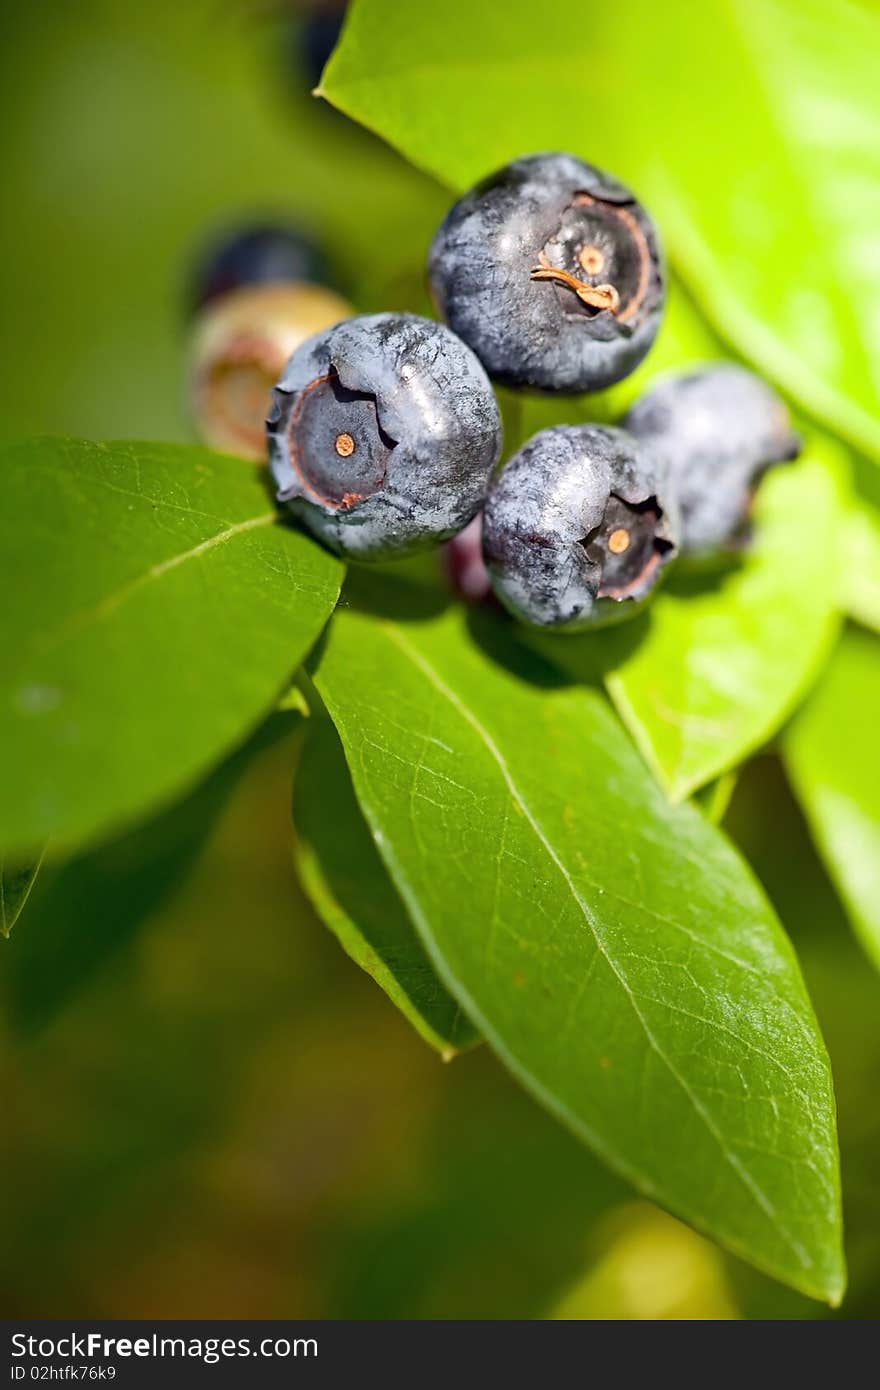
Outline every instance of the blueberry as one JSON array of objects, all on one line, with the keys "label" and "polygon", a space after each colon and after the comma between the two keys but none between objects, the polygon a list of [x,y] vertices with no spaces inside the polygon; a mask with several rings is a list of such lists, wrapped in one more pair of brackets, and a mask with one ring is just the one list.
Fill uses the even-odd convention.
[{"label": "blueberry", "polygon": [[272,399],[272,390],[289,357],[304,340],[353,313],[350,306],[328,288],[303,282],[246,285],[205,305],[197,317],[190,340],[188,358],[189,406],[199,436],[210,446],[257,462],[266,460],[265,418]]},{"label": "blueberry", "polygon": [[310,339],[293,354],[275,391],[267,426],[271,466],[281,500],[330,548],[363,561],[411,552],[443,540],[463,528],[480,509],[500,448],[502,424],[487,376],[474,354],[445,326],[410,314],[386,313],[356,317]]},{"label": "blueberry", "polygon": [[751,506],[759,480],[772,465],[795,459],[801,449],[786,406],[770,387],[750,371],[731,363],[721,363],[666,378],[639,400],[625,417],[624,426],[665,458],[678,498],[682,521],[682,552],[697,556],[740,547],[749,540]]},{"label": "blueberry", "polygon": [[309,282],[324,284],[329,282],[325,264],[318,250],[302,235],[290,228],[258,224],[225,235],[209,244],[200,257],[191,276],[190,300],[193,311],[218,298],[245,285],[287,282]]},{"label": "blueberry", "polygon": [[541,154],[513,161],[454,204],[435,236],[428,261],[432,291],[442,316],[478,355],[492,378],[505,385],[571,393],[601,390],[628,375],[644,357],[657,334],[665,295],[656,231],[648,215],[627,188],[609,176],[568,154]]},{"label": "blueberry", "polygon": [[527,623],[575,632],[633,616],[645,602],[678,547],[678,517],[661,460],[647,447],[622,430],[604,426],[558,426],[539,432],[516,453],[492,484],[483,512],[483,551],[496,594],[514,615]]}]

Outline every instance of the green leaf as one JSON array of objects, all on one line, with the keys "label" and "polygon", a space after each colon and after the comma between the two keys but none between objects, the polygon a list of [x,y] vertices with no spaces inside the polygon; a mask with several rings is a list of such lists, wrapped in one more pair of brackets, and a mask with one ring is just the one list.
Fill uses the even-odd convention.
[{"label": "green leaf", "polygon": [[27,865],[13,866],[7,862],[4,856],[0,855],[0,935],[8,939],[26,904],[41,866],[42,854]]},{"label": "green leaf", "polygon": [[397,0],[356,0],[342,39],[323,76],[323,95],[458,190],[514,157],[540,150],[572,150],[629,180],[657,217],[675,267],[692,288],[718,330],[819,418],[880,459],[880,379],[875,369],[880,343],[880,261],[873,250],[880,207],[880,88],[880,20],[868,10],[827,0],[708,0],[671,9],[650,0],[579,6],[576,24],[543,23],[530,0],[508,0],[502,5],[447,0],[440,24],[430,7],[401,7]]},{"label": "green leaf", "polygon": [[278,523],[259,472],[250,465],[196,448],[158,444],[104,444],[49,438],[12,445],[0,454],[4,496],[0,517],[0,592],[16,598],[7,605],[4,629],[5,658],[0,679],[0,845],[7,853],[24,855],[50,838],[54,853],[114,832],[186,790],[231,748],[242,742],[275,702],[332,611],[340,583],[341,565],[303,536]]},{"label": "green leaf", "polygon": [[834,1105],[827,1059],[791,947],[753,877],[725,838],[693,806],[670,807],[598,690],[558,685],[554,672],[517,647],[505,624],[453,610],[443,616],[403,622],[358,611],[340,611],[323,646],[314,679],[340,733],[358,797],[380,851],[441,978],[504,1062],[531,1093],[641,1190],[757,1265],[809,1294],[837,1302],[843,1285]]},{"label": "green leaf", "polygon": [[120,956],[187,878],[209,834],[256,755],[277,743],[292,725],[291,717],[274,713],[245,745],[222,763],[190,794],[167,811],[124,835],[59,865],[45,865],[28,906],[27,931],[17,931],[4,952],[3,992],[11,1020],[22,1034],[29,1035],[47,1026]]},{"label": "green leaf", "polygon": [[866,505],[852,507],[845,520],[843,536],[843,562],[841,566],[842,603],[848,613],[865,626],[880,633],[880,512],[875,508]]},{"label": "green leaf", "polygon": [[301,882],[316,911],[352,959],[375,980],[423,1038],[447,1059],[478,1041],[478,1034],[438,978],[383,864],[356,799],[338,735],[327,717],[315,721],[303,750],[294,789],[295,858]]},{"label": "green leaf", "polygon": [[827,440],[813,440],[802,462],[770,473],[760,488],[755,513],[755,544],[742,564],[710,574],[674,573],[654,599],[648,614],[620,627],[578,639],[530,635],[528,640],[574,678],[595,679],[600,672],[619,712],[648,763],[673,801],[682,800],[744,759],[779,728],[820,669],[837,628],[838,523],[842,485],[842,457]]},{"label": "green leaf", "polygon": [[719,778],[700,789],[695,798],[703,813],[712,824],[718,825],[722,823],[736,787],[739,774],[735,769],[722,774]]},{"label": "green leaf", "polygon": [[880,968],[880,745],[877,738],[877,723],[880,712],[880,643],[875,637],[852,628],[846,632],[823,679],[786,734],[784,745],[786,764],[817,845],[866,950]]}]

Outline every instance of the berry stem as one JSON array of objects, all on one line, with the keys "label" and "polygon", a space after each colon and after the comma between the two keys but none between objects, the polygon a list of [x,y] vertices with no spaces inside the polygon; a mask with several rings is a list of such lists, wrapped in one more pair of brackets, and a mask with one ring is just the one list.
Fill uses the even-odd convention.
[{"label": "berry stem", "polygon": [[615,286],[608,284],[593,286],[585,283],[566,271],[548,266],[538,265],[531,270],[531,279],[536,280],[549,280],[558,282],[574,292],[583,303],[598,310],[607,310],[613,314],[617,314],[620,304],[620,298]]}]

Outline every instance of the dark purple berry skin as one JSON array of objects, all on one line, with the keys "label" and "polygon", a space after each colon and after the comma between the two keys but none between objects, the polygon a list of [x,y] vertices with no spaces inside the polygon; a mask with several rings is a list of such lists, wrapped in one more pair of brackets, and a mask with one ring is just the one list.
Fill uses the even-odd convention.
[{"label": "dark purple berry skin", "polygon": [[443,325],[410,314],[388,313],[352,318],[308,340],[293,354],[275,391],[267,426],[271,467],[281,501],[328,547],[352,559],[366,562],[409,553],[438,543],[461,530],[479,510],[500,452],[502,423],[490,384],[475,355]]},{"label": "dark purple berry skin", "polygon": [[697,556],[741,548],[749,539],[751,506],[757,485],[769,467],[797,458],[801,446],[784,403],[764,381],[748,370],[732,363],[719,363],[666,378],[637,401],[625,418],[623,426],[665,458],[678,498],[682,522],[682,553]]},{"label": "dark purple berry skin", "polygon": [[678,515],[662,461],[648,448],[622,430],[603,426],[558,426],[538,433],[514,455],[492,484],[483,512],[483,549],[495,594],[521,622],[568,632],[577,632],[626,619],[640,611],[678,548]]},{"label": "dark purple berry skin", "polygon": [[626,377],[646,355],[658,331],[664,300],[664,279],[656,229],[629,189],[601,171],[567,154],[542,154],[516,160],[470,191],[453,206],[435,236],[429,256],[429,280],[439,311],[450,326],[477,353],[492,378],[505,385],[568,393],[598,391]]},{"label": "dark purple berry skin", "polygon": [[219,238],[206,248],[193,273],[190,296],[190,306],[192,313],[221,296],[246,285],[269,283],[296,282],[328,283],[327,269],[318,250],[301,235],[291,229],[267,225],[256,225]]}]

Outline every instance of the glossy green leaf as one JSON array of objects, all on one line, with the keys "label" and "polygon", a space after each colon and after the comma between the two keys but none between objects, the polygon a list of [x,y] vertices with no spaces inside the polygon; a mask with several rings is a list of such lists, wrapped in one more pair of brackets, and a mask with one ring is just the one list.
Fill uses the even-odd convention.
[{"label": "glossy green leaf", "polygon": [[865,626],[880,632],[880,513],[876,508],[866,505],[852,507],[845,519],[843,537],[843,558],[841,569],[842,603],[850,615]]},{"label": "glossy green leaf", "polygon": [[846,632],[822,681],[788,731],[784,742],[786,765],[822,856],[868,953],[880,968],[880,743],[876,734],[880,707],[880,640],[854,629]]},{"label": "glossy green leaf", "polygon": [[813,413],[880,459],[880,381],[875,366],[880,346],[880,263],[875,250],[880,201],[880,16],[840,0],[676,0],[664,6],[650,0],[579,5],[576,22],[542,21],[530,0],[477,4],[470,0],[447,0],[440,23],[430,7],[403,7],[395,0],[356,0],[342,40],[324,74],[321,92],[340,108],[386,138],[420,166],[462,189],[511,158],[541,149],[571,150],[616,172],[638,190],[657,217],[675,267],[693,289],[718,330]]},{"label": "glossy green leaf", "polygon": [[405,622],[357,611],[339,611],[323,647],[314,678],[341,735],[355,788],[373,836],[441,978],[505,1063],[531,1092],[637,1187],[754,1263],[816,1297],[838,1301],[843,1283],[834,1106],[827,1059],[792,950],[754,878],[724,837],[693,806],[670,807],[598,690],[559,685],[552,670],[516,646],[505,623],[453,612]]},{"label": "glossy green leaf", "polygon": [[573,677],[594,680],[602,674],[616,707],[646,759],[673,801],[680,801],[743,760],[779,728],[820,669],[837,627],[837,572],[843,459],[828,441],[814,441],[802,462],[770,473],[759,491],[755,514],[755,544],[743,563],[707,574],[675,572],[656,595],[648,612],[630,623],[594,635],[572,638],[527,635],[528,640]]},{"label": "glossy green leaf", "polygon": [[158,444],[103,444],[48,438],[13,444],[0,454],[4,501],[0,514],[0,590],[7,598],[0,694],[0,848],[23,855],[48,839],[61,850],[115,831],[185,790],[253,729],[277,699],[333,609],[342,572],[339,563],[303,536],[278,523],[259,473],[250,465],[200,449]]},{"label": "glossy green leaf", "polygon": [[338,736],[330,720],[316,719],[302,753],[294,788],[295,858],[301,882],[318,915],[337,937],[349,956],[375,980],[418,1032],[447,1059],[479,1039],[460,1006],[441,983],[384,866],[354,794],[349,773]]},{"label": "glossy green leaf", "polygon": [[42,855],[25,865],[14,867],[0,854],[0,935],[8,938],[27,902],[40,868]]}]

